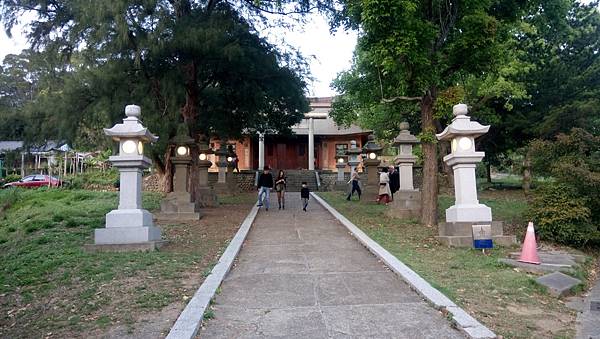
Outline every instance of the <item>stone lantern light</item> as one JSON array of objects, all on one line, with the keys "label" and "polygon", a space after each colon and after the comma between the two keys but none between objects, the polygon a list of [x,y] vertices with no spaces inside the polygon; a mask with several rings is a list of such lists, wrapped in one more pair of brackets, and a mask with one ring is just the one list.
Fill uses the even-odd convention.
[{"label": "stone lantern light", "polygon": [[363,160],[363,165],[365,166],[367,173],[367,181],[365,187],[365,191],[373,190],[377,191],[379,186],[378,167],[381,162],[379,158],[383,149],[381,146],[374,141],[374,135],[368,135],[368,141],[363,147],[363,153],[365,154],[365,158]]},{"label": "stone lantern light", "polygon": [[504,236],[502,222],[492,222],[492,216],[491,209],[478,201],[475,170],[477,163],[481,162],[486,153],[475,150],[475,139],[488,132],[490,126],[484,126],[474,121],[467,115],[468,111],[467,104],[458,104],[453,107],[454,118],[450,125],[446,127],[442,133],[436,135],[438,140],[448,140],[451,144],[451,153],[442,158],[446,164],[452,167],[454,174],[455,204],[446,210],[446,223],[442,223],[439,228],[439,241],[454,246],[470,246],[474,243],[472,234],[474,225],[491,225],[493,241],[504,244],[513,244],[517,239],[513,236]]},{"label": "stone lantern light", "polygon": [[153,225],[153,215],[142,207],[142,171],[151,166],[151,160],[143,155],[144,143],[157,141],[158,137],[152,134],[140,121],[141,110],[139,106],[129,104],[125,109],[126,118],[120,123],[109,129],[104,129],[105,134],[119,143],[119,154],[109,158],[110,163],[119,170],[120,178],[119,204],[118,209],[110,211],[106,216],[106,228],[95,229],[94,240],[94,245],[87,247],[92,250],[152,250],[158,248],[162,243],[160,229]]},{"label": "stone lantern light", "polygon": [[392,208],[388,210],[388,214],[401,218],[415,218],[419,217],[421,209],[421,195],[418,189],[415,189],[413,183],[413,166],[418,158],[412,154],[413,146],[419,143],[418,139],[410,133],[408,122],[403,122],[399,124],[400,132],[394,140],[393,144],[398,150],[398,154],[393,161],[398,166],[400,186],[398,192],[394,195],[394,199],[392,203]]},{"label": "stone lantern light", "polygon": [[180,124],[176,135],[169,142],[174,146],[174,150],[170,160],[175,169],[173,179],[173,191],[167,194],[166,198],[161,203],[161,212],[159,216],[160,219],[177,220],[198,220],[201,216],[192,200],[190,192],[188,192],[188,175],[192,159],[190,155],[190,148],[195,145],[195,140],[188,135],[188,127],[184,124]]}]

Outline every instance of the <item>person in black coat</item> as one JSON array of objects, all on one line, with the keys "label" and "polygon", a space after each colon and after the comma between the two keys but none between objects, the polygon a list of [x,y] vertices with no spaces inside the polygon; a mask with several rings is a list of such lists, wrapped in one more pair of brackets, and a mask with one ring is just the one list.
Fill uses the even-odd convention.
[{"label": "person in black coat", "polygon": [[303,211],[307,212],[307,208],[310,194],[308,193],[310,192],[306,182],[302,182],[301,195],[301,197],[303,205]]},{"label": "person in black coat", "polygon": [[392,195],[392,201],[393,199],[393,194],[399,190],[400,184],[399,171],[396,170],[394,166],[389,166],[388,175],[389,175],[390,183],[389,181],[390,188]]},{"label": "person in black coat", "polygon": [[270,171],[269,167],[265,166],[263,173],[260,174],[257,185],[258,189],[258,205],[259,207],[263,206],[263,198],[265,203],[266,209],[268,211],[270,204],[270,191],[273,187],[273,177]]}]

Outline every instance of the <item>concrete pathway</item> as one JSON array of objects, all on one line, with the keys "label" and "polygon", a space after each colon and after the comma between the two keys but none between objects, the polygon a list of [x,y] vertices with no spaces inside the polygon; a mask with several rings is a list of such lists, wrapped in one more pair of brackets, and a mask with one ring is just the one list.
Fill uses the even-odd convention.
[{"label": "concrete pathway", "polygon": [[272,201],[270,211],[261,210],[239,255],[238,261],[225,280],[213,306],[215,318],[206,322],[199,334],[200,338],[261,338],[265,337],[312,338],[464,338],[441,314],[427,304],[399,278],[389,270],[351,236],[339,222],[313,199],[309,204],[308,213],[301,210],[299,193],[287,193],[286,211],[277,210],[276,198]]},{"label": "concrete pathway", "polygon": [[593,302],[600,303],[600,278],[598,278],[590,291],[585,296],[579,297],[581,300],[581,309],[577,316],[577,332],[576,339],[600,339],[600,310],[591,310],[591,303]]}]

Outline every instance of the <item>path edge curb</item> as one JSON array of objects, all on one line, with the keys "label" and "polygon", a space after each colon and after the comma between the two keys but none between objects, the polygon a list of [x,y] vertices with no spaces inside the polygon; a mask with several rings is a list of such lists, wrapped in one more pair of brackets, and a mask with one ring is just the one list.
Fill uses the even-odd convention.
[{"label": "path edge curb", "polygon": [[258,213],[259,209],[255,204],[240,226],[240,227],[215,266],[183,310],[167,335],[166,339],[190,339],[196,336],[203,320],[204,313],[225,277],[231,268],[235,259],[239,253],[243,244]]},{"label": "path edge curb", "polygon": [[455,326],[470,338],[479,339],[497,338],[496,334],[478,321],[464,310],[458,306],[442,293],[393,255],[372,239],[349,220],[314,192],[309,193],[330,213],[341,223],[345,226],[350,233],[372,253],[390,268],[394,272],[404,280],[420,295],[437,309],[450,315]]}]

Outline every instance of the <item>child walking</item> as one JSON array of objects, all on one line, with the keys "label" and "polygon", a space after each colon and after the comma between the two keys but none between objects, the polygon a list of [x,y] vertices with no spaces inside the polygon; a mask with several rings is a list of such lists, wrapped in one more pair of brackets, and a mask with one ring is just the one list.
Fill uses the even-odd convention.
[{"label": "child walking", "polygon": [[309,192],[310,192],[306,182],[302,182],[301,195],[302,202],[303,206],[303,211],[307,212],[307,208],[309,199]]}]

